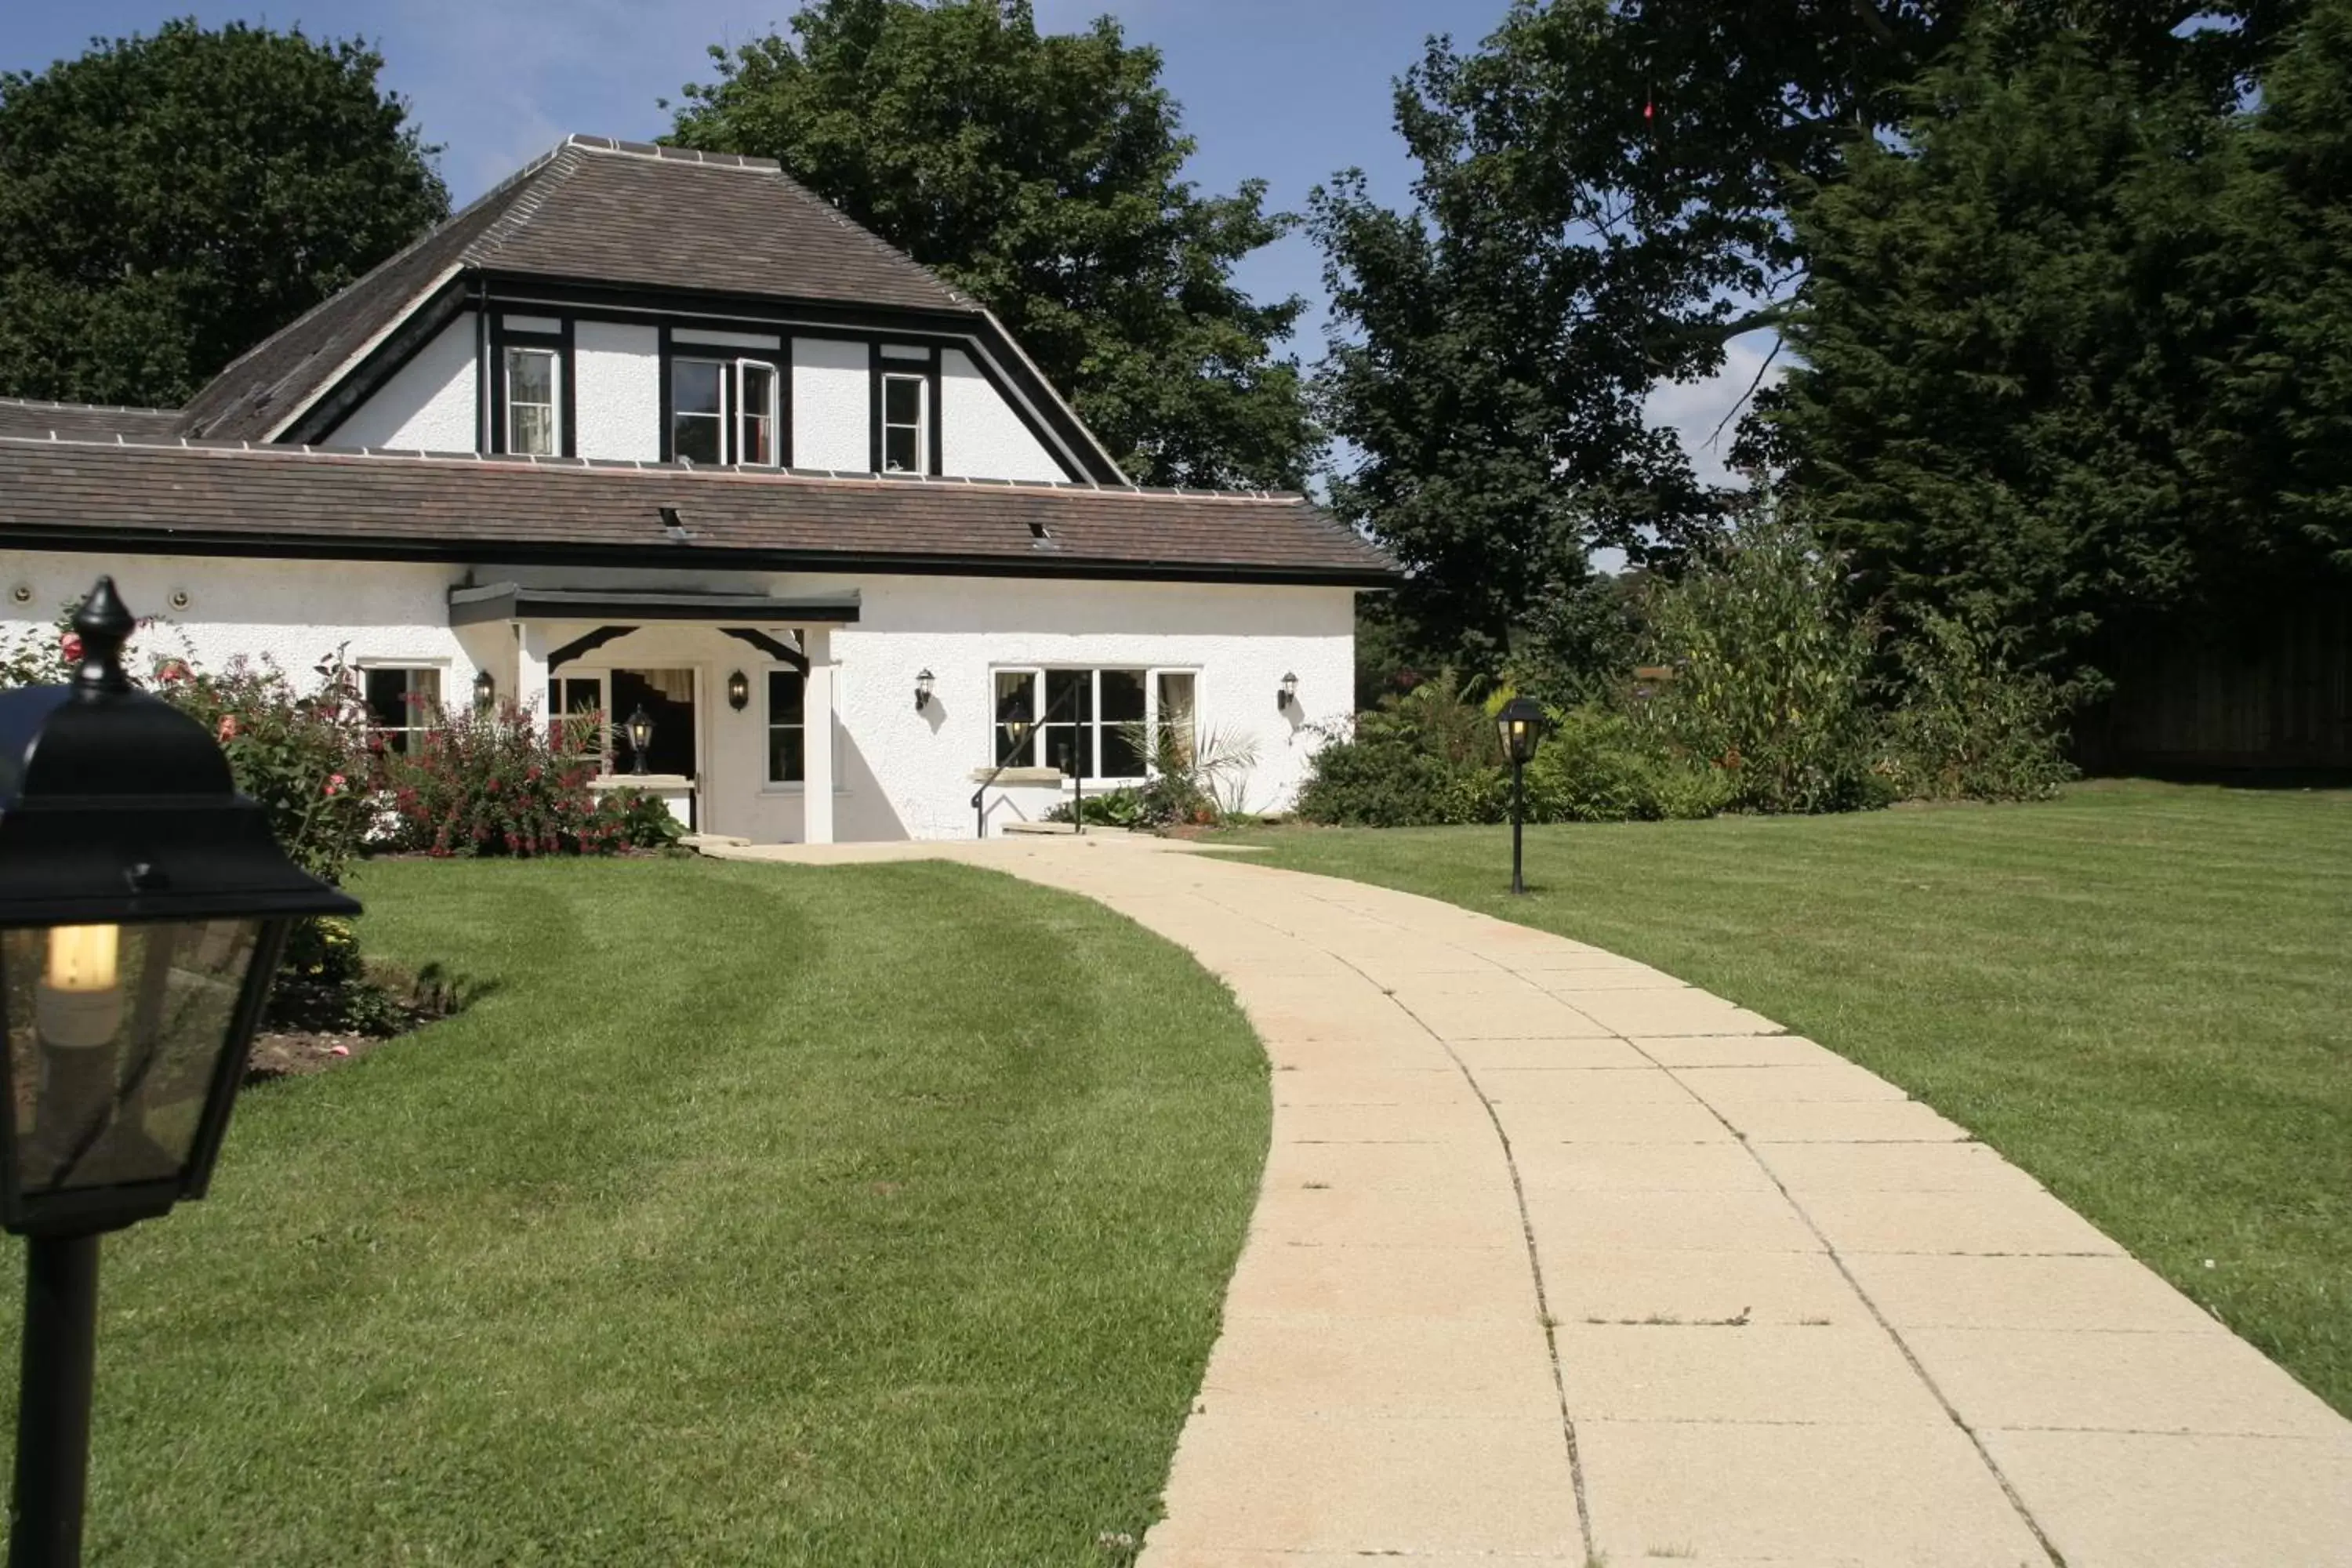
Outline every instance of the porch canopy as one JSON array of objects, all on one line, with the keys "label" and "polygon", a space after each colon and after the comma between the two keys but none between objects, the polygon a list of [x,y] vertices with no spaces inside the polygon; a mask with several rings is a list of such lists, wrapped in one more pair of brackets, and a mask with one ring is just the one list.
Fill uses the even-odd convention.
[{"label": "porch canopy", "polygon": [[[450,588],[447,618],[452,628],[505,622],[517,627],[518,642],[517,694],[537,690],[561,667],[649,624],[698,624],[729,636],[802,671],[808,732],[830,734],[834,708],[829,630],[859,620],[860,602],[856,592],[795,596],[684,588],[544,588],[506,582]],[[830,842],[834,838],[831,746],[820,744],[808,747],[803,826],[805,842]],[[553,626],[569,629],[585,624],[590,627],[557,643]]]}]

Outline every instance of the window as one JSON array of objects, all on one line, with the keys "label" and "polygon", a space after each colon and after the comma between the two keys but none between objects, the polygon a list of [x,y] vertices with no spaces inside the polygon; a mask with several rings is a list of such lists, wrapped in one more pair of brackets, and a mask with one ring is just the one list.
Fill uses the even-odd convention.
[{"label": "window", "polygon": [[559,752],[568,756],[593,759],[600,772],[605,767],[604,700],[602,676],[551,677],[548,683],[548,712],[551,742]]},{"label": "window", "polygon": [[882,416],[882,455],[885,472],[928,473],[928,376],[921,374],[887,374],[883,377]]},{"label": "window", "polygon": [[801,784],[805,782],[806,739],[804,677],[798,669],[772,669],[768,676],[768,779],[771,784]]},{"label": "window", "polygon": [[708,465],[734,464],[776,466],[780,460],[779,376],[775,365],[758,360],[724,361],[675,358],[671,362],[671,447],[673,458]]},{"label": "window", "polygon": [[438,721],[440,692],[440,669],[430,667],[370,666],[362,671],[370,732],[381,738],[385,751],[404,755],[416,749],[421,739]]},{"label": "window", "polygon": [[561,447],[558,426],[558,353],[551,348],[509,347],[505,350],[506,450],[512,454],[555,455]]},{"label": "window", "polygon": [[[996,716],[994,764],[1008,766],[1048,765],[1075,779],[1140,780],[1156,769],[1145,752],[1149,736],[1190,750],[1194,725],[1194,672],[1138,668],[997,669],[993,677]],[[1017,702],[1025,708],[1034,728],[1026,743],[1015,749],[1006,721]]]}]

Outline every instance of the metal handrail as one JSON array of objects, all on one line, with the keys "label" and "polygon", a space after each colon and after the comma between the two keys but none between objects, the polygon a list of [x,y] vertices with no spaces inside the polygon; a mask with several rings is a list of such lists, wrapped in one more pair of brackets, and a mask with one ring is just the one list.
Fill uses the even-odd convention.
[{"label": "metal handrail", "polygon": [[[976,838],[985,839],[984,796],[1012,763],[1009,756],[1000,759],[976,790],[970,803],[976,815]],[[1085,830],[1083,816],[1083,774],[1070,773],[1075,786],[1073,822],[1075,831],[1081,836]],[[1045,711],[1034,721],[1031,733],[1023,737],[1019,744],[1025,745],[1033,742],[1053,718],[1058,705],[1048,704]],[[1069,695],[1075,697],[1077,688],[1072,687]]]}]

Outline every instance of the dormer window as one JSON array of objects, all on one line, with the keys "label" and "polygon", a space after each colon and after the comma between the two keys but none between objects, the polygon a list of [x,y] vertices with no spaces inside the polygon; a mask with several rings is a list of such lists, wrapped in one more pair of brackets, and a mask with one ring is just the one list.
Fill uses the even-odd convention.
[{"label": "dormer window", "polygon": [[929,379],[926,374],[888,373],[882,377],[882,456],[884,471],[921,474],[929,471],[926,458],[929,443]]},{"label": "dormer window", "polygon": [[509,346],[504,354],[506,428],[504,449],[510,454],[552,456],[561,450],[559,380],[561,370],[558,352],[548,348]]},{"label": "dormer window", "polygon": [[671,361],[670,454],[673,458],[709,465],[735,464],[774,467],[780,460],[779,374],[773,363],[748,359],[730,361],[677,357]]}]

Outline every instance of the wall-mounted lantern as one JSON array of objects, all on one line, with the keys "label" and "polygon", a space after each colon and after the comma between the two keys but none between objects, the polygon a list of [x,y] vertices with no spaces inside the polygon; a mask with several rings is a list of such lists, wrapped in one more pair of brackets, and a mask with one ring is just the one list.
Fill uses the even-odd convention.
[{"label": "wall-mounted lantern", "polygon": [[625,721],[624,730],[632,752],[632,773],[637,775],[647,773],[646,760],[654,731],[654,722],[640,704]]},{"label": "wall-mounted lantern", "polygon": [[1283,677],[1278,688],[1276,700],[1278,711],[1287,713],[1297,706],[1297,691],[1299,679],[1295,672],[1288,672]]},{"label": "wall-mounted lantern", "polygon": [[88,1464],[100,1236],[205,1196],[290,921],[301,916],[358,914],[359,904],[296,868],[274,839],[264,807],[236,791],[227,761],[206,727],[128,682],[120,660],[134,618],[102,577],[74,620],[82,652],[69,686],[28,687],[0,695],[0,1044],[9,1093],[0,1096],[0,1226],[29,1238],[10,1563],[48,1565],[79,1562]]},{"label": "wall-mounted lantern", "polygon": [[472,686],[474,705],[477,711],[488,711],[495,701],[496,685],[494,676],[490,670],[485,668],[478,672]]},{"label": "wall-mounted lantern", "polygon": [[730,673],[726,681],[726,694],[728,702],[731,710],[740,712],[747,707],[750,698],[750,684],[747,674],[740,668]]},{"label": "wall-mounted lantern", "polygon": [[927,710],[932,700],[934,675],[927,667],[919,672],[916,679],[914,692],[914,703],[917,712]]}]

